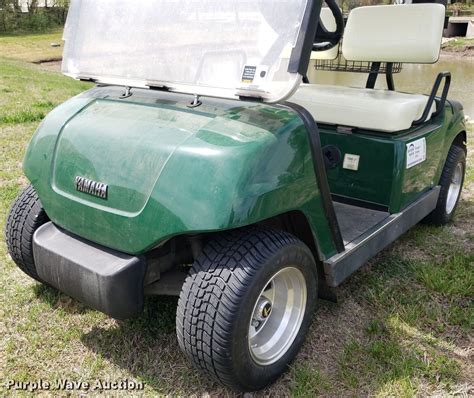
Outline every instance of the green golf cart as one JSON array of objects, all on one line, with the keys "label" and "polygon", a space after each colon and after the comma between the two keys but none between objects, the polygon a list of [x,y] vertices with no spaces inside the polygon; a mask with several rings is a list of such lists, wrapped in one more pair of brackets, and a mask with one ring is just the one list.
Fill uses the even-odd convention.
[{"label": "green golf cart", "polygon": [[[31,184],[19,195],[8,216],[6,238],[11,257],[27,275],[115,318],[124,319],[140,315],[147,295],[179,295],[176,322],[178,344],[196,367],[237,391],[257,391],[277,379],[295,356],[303,342],[319,298],[336,299],[337,287],[363,264],[421,220],[443,225],[452,219],[462,190],[466,159],[466,128],[461,104],[447,98],[451,77],[448,71],[439,75],[429,96],[395,91],[393,64],[437,62],[446,10],[440,3],[362,7],[351,11],[346,24],[334,0],[328,0],[322,12],[322,0],[294,0],[148,1],[139,3],[123,0],[104,2],[72,0],[64,35],[63,73],[73,78],[96,83],[95,87],[61,104],[45,118],[30,142],[23,167]],[[339,52],[347,62],[370,65],[366,88],[311,84],[306,75],[311,61],[334,58]],[[388,89],[374,88],[379,75],[384,75]]]}]

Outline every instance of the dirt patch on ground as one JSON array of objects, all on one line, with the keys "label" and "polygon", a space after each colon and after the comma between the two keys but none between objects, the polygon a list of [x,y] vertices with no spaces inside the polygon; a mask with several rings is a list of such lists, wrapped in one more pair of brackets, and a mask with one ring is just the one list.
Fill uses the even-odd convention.
[{"label": "dirt patch on ground", "polygon": [[35,63],[38,65],[43,69],[49,71],[56,72],[60,72],[61,70],[61,68],[62,60],[54,60],[50,61],[47,61]]},{"label": "dirt patch on ground", "polygon": [[457,47],[451,48],[443,48],[441,52],[441,57],[444,58],[474,58],[474,46],[466,46],[468,47],[464,47],[458,48]]}]

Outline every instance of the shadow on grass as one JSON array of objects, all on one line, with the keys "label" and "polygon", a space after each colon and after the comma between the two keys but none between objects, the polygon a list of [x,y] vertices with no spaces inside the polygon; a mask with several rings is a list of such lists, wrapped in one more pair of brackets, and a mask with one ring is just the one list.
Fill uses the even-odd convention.
[{"label": "shadow on grass", "polygon": [[[472,288],[474,281],[472,266],[474,259],[474,254],[451,251],[441,247],[440,251],[445,251],[443,255],[436,258],[417,258],[407,259],[410,255],[402,255],[392,252],[381,254],[370,268],[355,276],[354,281],[359,291],[353,293],[360,296],[379,315],[396,315],[400,321],[424,334],[437,338],[464,344],[466,339],[466,335],[472,328],[474,305],[472,301]],[[348,286],[351,291],[353,286]]]},{"label": "shadow on grass", "polygon": [[[346,303],[321,305],[299,358],[287,373],[275,384],[256,396],[321,396],[364,395],[409,396],[419,394],[422,385],[437,386],[447,392],[459,380],[461,372],[458,360],[463,361],[454,350],[467,329],[472,328],[472,303],[468,305],[472,255],[461,250],[464,243],[453,236],[453,228],[458,228],[469,233],[469,229],[462,225],[466,207],[459,214],[458,223],[441,228],[422,226],[416,227],[395,244],[374,259],[341,287]],[[175,321],[177,298],[169,297],[147,297],[144,313],[138,318],[123,322],[109,322],[94,327],[80,338],[82,343],[92,351],[143,382],[157,394],[184,395],[232,395],[232,393],[194,369],[182,353],[176,340]],[[63,295],[50,288],[36,286],[37,295],[54,307],[61,305]],[[72,307],[74,311],[89,311],[77,302]]]},{"label": "shadow on grass", "polygon": [[33,36],[33,37],[45,35],[49,35],[61,33],[63,29],[59,27],[57,28],[52,28],[38,31],[24,30],[19,30],[12,32],[3,32],[0,34],[0,38],[4,37],[5,38],[14,38],[29,37]]},{"label": "shadow on grass", "polygon": [[38,284],[33,286],[33,291],[36,297],[43,302],[55,309],[60,309],[69,314],[85,314],[91,312],[93,310],[76,300],[62,293],[56,289],[47,285],[42,284]]},{"label": "shadow on grass", "polygon": [[[322,371],[317,362],[304,362],[296,364],[293,371],[292,395],[306,396],[309,390],[315,395],[335,396],[354,395],[413,396],[435,387],[448,393],[461,380],[465,380],[466,376],[461,366],[469,361],[466,351],[470,341],[466,337],[472,329],[473,313],[472,289],[474,285],[472,267],[474,260],[472,249],[472,233],[466,213],[470,204],[463,201],[455,223],[444,227],[418,226],[370,262],[340,287],[345,300],[340,308],[336,307],[329,313],[317,316],[316,322],[329,324],[334,331],[343,328],[346,333],[354,333],[355,329],[364,330],[363,334],[341,344],[333,344],[337,359]],[[355,302],[354,310],[366,310],[353,316],[361,320],[361,324],[350,324],[352,317],[345,313],[344,307]],[[312,329],[317,329],[319,333],[329,336],[331,332],[315,324]],[[327,363],[323,353],[319,359]]]},{"label": "shadow on grass", "polygon": [[[457,359],[462,360],[443,339],[433,337],[429,328],[424,326],[424,320],[431,315],[424,312],[430,303],[429,299],[414,313],[421,318],[415,322],[411,317],[411,305],[416,306],[417,302],[411,302],[416,287],[408,281],[406,298],[389,287],[403,272],[403,267],[390,271],[381,278],[379,267],[384,269],[390,266],[382,257],[379,263],[376,259],[372,270],[368,270],[357,280],[350,280],[343,288],[345,297],[342,303],[335,305],[321,305],[299,358],[293,366],[287,379],[291,396],[299,397],[318,396],[332,397],[337,396],[416,396],[424,393],[423,388],[443,387],[448,392],[458,382],[461,376],[460,366]],[[375,290],[369,276],[379,280],[380,284]],[[405,323],[407,313],[412,324]],[[384,293],[394,299],[390,303]]]},{"label": "shadow on grass", "polygon": [[90,349],[130,373],[160,394],[178,394],[203,393],[203,391],[211,391],[220,395],[227,394],[224,389],[193,368],[179,348],[175,331],[175,317],[178,298],[172,297],[148,297],[146,301],[143,314],[137,318],[117,323],[110,327],[95,327],[89,332],[81,337],[81,341]]},{"label": "shadow on grass", "polygon": [[398,329],[389,316],[385,321],[373,320],[367,325],[364,338],[360,341],[354,340],[345,347],[340,358],[338,376],[348,388],[359,392],[363,391],[370,395],[395,396],[414,396],[419,392],[416,380],[423,380],[431,384],[441,383],[447,386],[452,385],[457,381],[459,372],[459,365],[438,350],[423,342],[411,340],[407,334]]},{"label": "shadow on grass", "polygon": [[[81,341],[92,351],[111,362],[145,383],[156,391],[163,394],[175,392],[181,390],[187,392],[197,385],[201,388],[212,388],[212,383],[206,383],[200,376],[196,376],[196,372],[181,353],[176,339],[175,326],[175,317],[178,298],[173,297],[148,297],[145,301],[145,308],[140,317],[125,321],[107,322],[103,326],[95,326],[87,333],[81,337]],[[67,313],[84,315],[96,311],[90,308],[49,286],[37,283],[33,288],[35,296],[53,309],[58,309]]]}]

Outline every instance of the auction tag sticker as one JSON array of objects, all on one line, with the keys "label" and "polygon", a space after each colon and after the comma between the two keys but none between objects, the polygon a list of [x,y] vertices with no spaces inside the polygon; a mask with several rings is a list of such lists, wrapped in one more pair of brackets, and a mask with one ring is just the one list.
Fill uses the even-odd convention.
[{"label": "auction tag sticker", "polygon": [[407,164],[406,168],[408,169],[421,163],[426,160],[426,138],[421,138],[406,145],[406,150]]}]

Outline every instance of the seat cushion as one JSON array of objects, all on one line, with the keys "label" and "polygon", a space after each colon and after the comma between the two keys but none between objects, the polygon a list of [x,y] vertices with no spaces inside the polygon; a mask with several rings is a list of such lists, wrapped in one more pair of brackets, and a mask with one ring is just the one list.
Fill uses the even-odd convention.
[{"label": "seat cushion", "polygon": [[[410,128],[413,122],[421,117],[428,100],[427,96],[423,95],[403,93],[386,90],[358,88],[326,85],[303,84],[289,100],[306,108],[318,123],[323,123],[354,127],[392,133]],[[428,120],[436,109],[436,104],[432,105]]]}]

